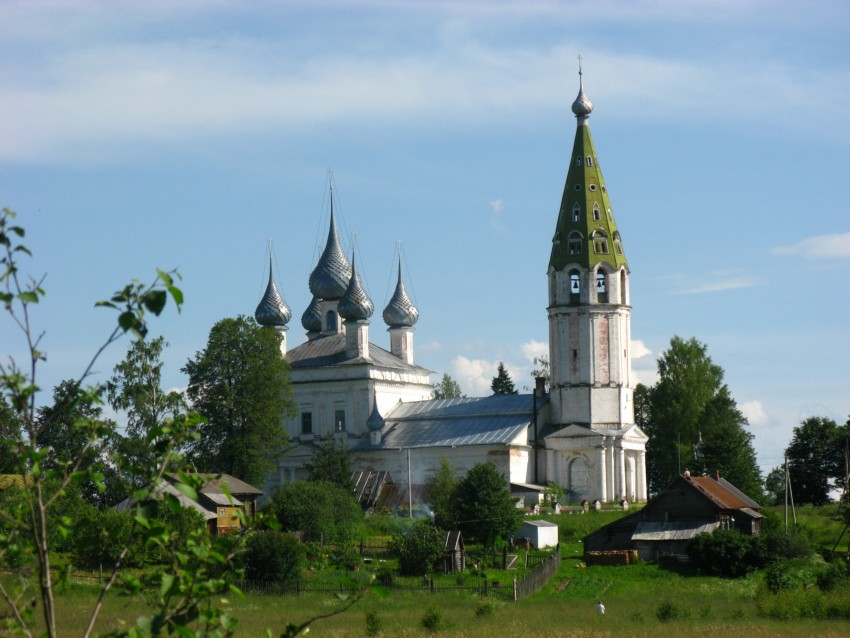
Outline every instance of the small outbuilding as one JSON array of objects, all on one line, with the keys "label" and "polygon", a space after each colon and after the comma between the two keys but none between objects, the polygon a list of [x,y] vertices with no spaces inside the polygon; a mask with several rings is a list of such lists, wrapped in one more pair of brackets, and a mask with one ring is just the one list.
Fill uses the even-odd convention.
[{"label": "small outbuilding", "polygon": [[465,547],[461,532],[458,529],[447,532],[445,545],[444,566],[444,571],[447,573],[464,572],[466,566],[465,559]]},{"label": "small outbuilding", "polygon": [[558,526],[554,523],[542,520],[531,520],[523,522],[522,526],[516,535],[521,538],[528,538],[532,546],[538,549],[550,547],[554,547],[558,545]]}]

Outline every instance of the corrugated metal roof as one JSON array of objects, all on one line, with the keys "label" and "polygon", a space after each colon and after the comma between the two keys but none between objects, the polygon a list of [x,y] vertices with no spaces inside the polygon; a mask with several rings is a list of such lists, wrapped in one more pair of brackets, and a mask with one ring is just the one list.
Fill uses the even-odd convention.
[{"label": "corrugated metal roof", "polygon": [[719,522],[702,522],[683,521],[679,522],[638,522],[630,540],[659,541],[671,541],[688,540],[697,536],[702,533],[711,533],[719,526]]},{"label": "corrugated metal roof", "polygon": [[[528,427],[532,420],[532,395],[511,395],[480,398],[447,399],[398,403],[385,418],[386,426],[383,431],[381,448],[391,448],[445,447],[477,445],[505,445],[511,443]],[[363,449],[374,448],[366,441],[357,447]]]},{"label": "corrugated metal roof", "polygon": [[206,495],[214,493],[223,493],[223,486],[227,486],[227,488],[232,495],[263,495],[262,491],[239,479],[227,474],[203,473],[198,473],[198,475],[204,482],[200,492]]},{"label": "corrugated metal roof", "polygon": [[217,506],[241,506],[242,502],[234,497],[229,497],[223,493],[212,492],[214,493],[202,492],[203,496]]},{"label": "corrugated metal roof", "polygon": [[741,509],[750,505],[715,479],[707,476],[705,477],[691,477],[685,478],[701,492],[722,509]]},{"label": "corrugated metal roof", "polygon": [[428,372],[424,367],[409,364],[377,345],[369,343],[369,360],[361,358],[347,359],[346,352],[346,334],[339,334],[321,336],[306,342],[288,351],[285,358],[293,369],[326,367],[368,363],[381,367],[421,372]]}]

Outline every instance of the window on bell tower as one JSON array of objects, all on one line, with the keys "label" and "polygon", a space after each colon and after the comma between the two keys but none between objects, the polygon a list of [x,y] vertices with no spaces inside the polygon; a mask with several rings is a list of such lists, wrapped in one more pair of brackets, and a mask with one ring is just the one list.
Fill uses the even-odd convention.
[{"label": "window on bell tower", "polygon": [[572,212],[572,222],[578,222],[580,217],[581,212],[581,208],[580,203],[576,202],[573,207]]},{"label": "window on bell tower", "polygon": [[605,254],[609,253],[607,236],[603,230],[595,230],[591,236],[594,252],[598,254]]},{"label": "window on bell tower", "polygon": [[601,214],[600,209],[597,203],[594,203],[593,208],[593,219],[598,222],[601,218]]},{"label": "window on bell tower", "polygon": [[597,301],[600,303],[608,303],[607,282],[607,277],[604,271],[600,269],[596,274],[596,285]]},{"label": "window on bell tower", "polygon": [[574,270],[569,273],[570,291],[570,303],[580,303],[580,275],[578,270]]},{"label": "window on bell tower", "polygon": [[568,247],[568,255],[580,255],[582,252],[582,245],[583,239],[581,233],[574,231],[568,235],[567,247]]}]

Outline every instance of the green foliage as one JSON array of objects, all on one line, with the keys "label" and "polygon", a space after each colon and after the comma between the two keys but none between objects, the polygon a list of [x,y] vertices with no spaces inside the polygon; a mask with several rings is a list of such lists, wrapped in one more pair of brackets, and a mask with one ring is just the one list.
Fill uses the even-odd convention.
[{"label": "green foliage", "polygon": [[335,439],[332,435],[328,435],[319,444],[310,463],[306,464],[309,474],[309,480],[317,482],[330,482],[349,492],[353,492],[354,486],[352,479],[353,467],[345,441]]},{"label": "green foliage", "polygon": [[432,606],[427,609],[420,622],[420,624],[428,634],[436,634],[446,629],[448,625],[438,607]]},{"label": "green foliage", "polygon": [[689,618],[693,615],[691,609],[679,603],[674,602],[671,600],[666,600],[659,604],[656,612],[656,616],[660,622],[668,622],[672,620],[676,620]]},{"label": "green foliage", "polygon": [[435,562],[443,555],[445,547],[445,534],[440,532],[427,521],[417,521],[411,528],[393,536],[390,546],[391,550],[398,556],[399,568],[402,575],[425,575],[433,570]]},{"label": "green foliage", "polygon": [[816,581],[818,588],[822,591],[831,591],[837,588],[841,584],[846,584],[850,578],[850,564],[845,557],[829,563],[826,569],[817,575]]},{"label": "green foliage", "polygon": [[488,547],[494,546],[497,540],[507,538],[519,528],[524,514],[515,505],[515,500],[510,493],[506,480],[492,463],[486,462],[475,465],[458,484],[455,499],[454,510],[458,520],[458,526],[463,532],[466,538]]},{"label": "green foliage", "polygon": [[456,473],[448,458],[444,457],[440,460],[440,465],[434,476],[427,481],[427,493],[430,506],[434,514],[434,521],[437,526],[443,529],[453,529],[455,522],[453,510],[457,485],[457,478]]},{"label": "green foliage", "polygon": [[784,502],[786,489],[785,484],[785,470],[781,467],[774,467],[767,475],[764,480],[765,502],[770,505],[778,505]]},{"label": "green foliage", "polygon": [[756,559],[753,552],[753,537],[747,536],[735,530],[725,530],[719,529],[710,534],[700,534],[689,542],[686,549],[688,555],[693,565],[704,573],[730,578],[741,577],[756,567]]},{"label": "green foliage", "polygon": [[452,377],[445,373],[441,377],[441,381],[434,386],[434,399],[466,398],[465,397],[460,386]]},{"label": "green foliage", "polygon": [[363,513],[351,493],[332,483],[304,481],[287,483],[274,492],[264,510],[277,520],[284,531],[302,531],[304,540],[327,543],[338,543],[353,537],[358,525],[363,521]]},{"label": "green foliage", "polygon": [[365,627],[366,635],[370,637],[380,636],[383,631],[384,624],[378,612],[374,609],[370,608],[365,611]]},{"label": "green foliage", "polygon": [[649,436],[647,447],[647,472],[651,492],[658,492],[686,469],[717,471],[737,487],[755,499],[761,498],[761,480],[752,443],[753,436],[744,429],[748,423],[723,383],[724,371],[707,355],[707,346],[694,338],[686,341],[676,336],[658,361],[659,382],[653,387],[639,386],[635,393],[636,422]]},{"label": "green foliage", "polygon": [[848,435],[848,426],[840,427],[831,419],[820,417],[810,417],[794,428],[792,440],[786,450],[792,493],[796,503],[809,503],[821,506],[829,501],[829,479],[837,479],[841,485],[844,479],[844,443]]},{"label": "green foliage", "polygon": [[251,484],[260,484],[284,451],[288,441],[284,423],[286,417],[295,414],[289,381],[289,364],[283,359],[280,349],[280,336],[271,328],[259,326],[252,318],[240,316],[234,319],[224,319],[215,324],[210,332],[206,348],[186,363],[183,370],[189,377],[187,393],[194,407],[207,421],[199,427],[199,438],[190,445],[190,454],[201,471],[228,473]]},{"label": "green foliage", "polygon": [[499,362],[497,370],[497,375],[492,379],[491,388],[494,396],[501,395],[514,395],[519,394],[513,382],[503,363]]},{"label": "green foliage", "polygon": [[295,580],[299,578],[305,565],[305,551],[301,542],[291,534],[283,533],[276,530],[265,530],[254,533],[247,538],[244,557],[246,577],[255,580],[275,581],[282,582]]},{"label": "green foliage", "polygon": [[548,481],[543,490],[543,498],[544,504],[552,507],[559,502],[564,493],[563,487],[552,481]]}]

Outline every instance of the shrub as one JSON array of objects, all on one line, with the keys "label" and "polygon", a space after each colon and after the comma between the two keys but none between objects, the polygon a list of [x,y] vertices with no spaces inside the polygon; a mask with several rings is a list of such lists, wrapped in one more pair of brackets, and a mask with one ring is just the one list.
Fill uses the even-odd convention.
[{"label": "shrub", "polygon": [[431,634],[435,634],[447,627],[440,611],[435,607],[429,607],[425,614],[421,620],[420,623],[427,633]]},{"label": "shrub", "polygon": [[660,604],[656,612],[656,616],[660,622],[667,622],[673,620],[689,618],[691,615],[690,610],[686,607],[667,600]]},{"label": "shrub", "polygon": [[711,534],[701,534],[689,542],[686,549],[688,555],[695,567],[709,574],[726,577],[742,577],[757,566],[758,560],[753,551],[754,543],[752,537],[746,536],[735,530],[717,530]]},{"label": "shrub", "polygon": [[348,491],[333,483],[304,481],[287,483],[274,492],[266,508],[278,521],[284,531],[302,531],[304,540],[326,543],[337,543],[344,539],[353,538],[363,519],[363,514],[358,503]]},{"label": "shrub", "polygon": [[827,569],[817,575],[817,586],[822,591],[832,591],[839,583],[848,579],[848,564],[841,560],[836,560],[828,565]]},{"label": "shrub", "polygon": [[399,569],[403,575],[423,575],[431,571],[435,561],[444,553],[444,544],[443,535],[435,528],[426,521],[418,521],[407,531],[394,535],[390,544],[392,551],[398,555]]},{"label": "shrub", "polygon": [[247,538],[244,557],[247,578],[256,580],[275,581],[291,581],[299,578],[305,563],[305,552],[301,543],[292,535],[273,530],[258,531]]},{"label": "shrub", "polygon": [[383,630],[383,622],[375,609],[367,609],[365,613],[366,635],[372,637],[380,635]]}]

